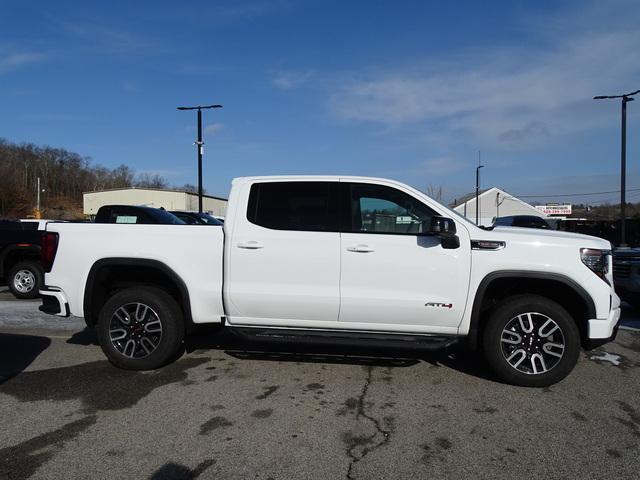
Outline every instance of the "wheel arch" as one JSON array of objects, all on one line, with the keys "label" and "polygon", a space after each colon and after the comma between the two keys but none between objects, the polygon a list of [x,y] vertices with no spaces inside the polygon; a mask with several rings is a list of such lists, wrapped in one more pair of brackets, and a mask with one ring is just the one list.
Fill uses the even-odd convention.
[{"label": "wheel arch", "polygon": [[177,302],[184,316],[185,330],[190,330],[193,325],[189,292],[183,279],[172,269],[164,263],[158,260],[120,257],[98,259],[92,266],[86,279],[83,302],[83,312],[85,320],[88,326],[93,326],[97,320],[99,312],[104,304],[113,294],[122,289],[137,285],[156,286],[166,290]]},{"label": "wheel arch", "polygon": [[[484,277],[477,288],[473,303],[468,336],[470,345],[474,349],[479,346],[482,328],[486,315],[495,305],[495,301],[520,293],[538,294],[556,301],[567,310],[576,323],[580,331],[583,345],[587,345],[588,335],[588,320],[596,317],[596,309],[594,300],[582,286],[569,277],[561,274],[553,273],[510,270],[492,272]],[[504,291],[499,291],[500,287],[505,287]],[[514,280],[520,280],[516,284]]]},{"label": "wheel arch", "polygon": [[41,251],[40,246],[36,245],[23,246],[17,245],[14,245],[7,247],[0,252],[0,277],[5,277],[8,273],[12,266],[21,261],[26,260],[35,260],[39,261]]}]

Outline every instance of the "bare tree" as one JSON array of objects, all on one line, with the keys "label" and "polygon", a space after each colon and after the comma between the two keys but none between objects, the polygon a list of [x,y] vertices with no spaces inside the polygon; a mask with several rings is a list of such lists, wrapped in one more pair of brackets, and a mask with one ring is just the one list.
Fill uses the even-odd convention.
[{"label": "bare tree", "polygon": [[164,178],[157,174],[142,173],[138,175],[135,184],[136,187],[151,188],[164,189],[168,187],[168,183]]},{"label": "bare tree", "polygon": [[427,195],[437,201],[442,201],[443,191],[443,189],[441,185],[436,186],[432,184],[429,184],[427,188]]},{"label": "bare tree", "polygon": [[[198,194],[198,187],[192,184],[187,184],[180,186],[179,186],[174,187],[178,190],[184,191],[188,193]],[[206,193],[206,189],[203,188],[203,193]]]},{"label": "bare tree", "polygon": [[113,169],[91,164],[91,159],[60,148],[42,147],[31,144],[14,144],[0,138],[0,218],[18,218],[31,214],[35,208],[37,178],[41,178],[41,203],[45,214],[57,218],[73,218],[82,216],[82,193],[87,191],[128,187],[132,186],[138,181],[159,188],[166,188],[167,184],[166,180],[158,175],[142,175],[136,179],[134,170],[126,165],[121,165]]}]

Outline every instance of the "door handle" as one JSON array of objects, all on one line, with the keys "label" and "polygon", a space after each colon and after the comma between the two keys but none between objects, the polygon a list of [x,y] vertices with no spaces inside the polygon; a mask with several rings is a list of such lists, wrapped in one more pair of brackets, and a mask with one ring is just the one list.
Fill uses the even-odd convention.
[{"label": "door handle", "polygon": [[238,248],[249,249],[259,249],[264,248],[262,244],[256,241],[246,241],[248,242],[239,243],[237,246]]},{"label": "door handle", "polygon": [[366,253],[375,252],[374,248],[364,244],[357,244],[359,245],[351,246],[347,247],[347,251],[351,252]]}]

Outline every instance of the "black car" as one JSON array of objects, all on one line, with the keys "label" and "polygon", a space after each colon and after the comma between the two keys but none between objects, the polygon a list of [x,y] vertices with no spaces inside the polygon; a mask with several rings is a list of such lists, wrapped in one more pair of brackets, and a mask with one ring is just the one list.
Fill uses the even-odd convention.
[{"label": "black car", "polygon": [[613,251],[613,270],[614,284],[616,292],[621,298],[636,308],[640,310],[640,248],[618,248]]},{"label": "black car", "polygon": [[99,208],[95,218],[94,223],[111,224],[115,223],[122,224],[185,224],[185,222],[169,212],[161,208],[157,208],[142,206],[118,205],[106,205]]},{"label": "black car", "polygon": [[218,226],[222,226],[224,224],[222,222],[211,215],[207,213],[192,212],[184,211],[171,211],[171,213],[182,220],[187,224],[212,225]]},{"label": "black car", "polygon": [[41,246],[41,232],[18,221],[1,221],[0,226],[0,281],[7,284],[10,290],[16,298],[24,299],[37,298],[39,290],[43,283],[44,273],[40,260]]},{"label": "black car", "polygon": [[550,225],[542,218],[534,215],[516,215],[512,216],[499,217],[495,219],[493,226],[508,226],[543,229],[550,229]]}]

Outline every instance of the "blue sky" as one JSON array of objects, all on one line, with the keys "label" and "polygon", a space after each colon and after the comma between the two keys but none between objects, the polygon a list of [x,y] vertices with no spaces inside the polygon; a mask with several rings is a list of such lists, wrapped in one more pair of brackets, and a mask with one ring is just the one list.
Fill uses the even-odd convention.
[{"label": "blue sky", "polygon": [[[483,186],[501,186],[515,195],[610,191],[619,189],[619,102],[591,101],[592,96],[640,89],[640,12],[633,1],[586,2],[476,1],[443,2],[409,1],[222,1],[144,2],[30,1],[0,0],[0,136],[14,142],[30,142],[71,149],[109,168],[125,162],[139,172],[161,173],[173,184],[195,183],[195,113],[177,112],[176,105],[221,103],[225,108],[205,113],[205,186],[211,194],[227,195],[232,177],[259,174],[346,174],[392,177],[424,190],[430,185],[442,185],[447,201],[474,189],[477,151],[483,152]],[[628,188],[630,200],[640,201],[640,101],[629,104]],[[569,198],[573,201],[616,201],[617,194]]]}]

